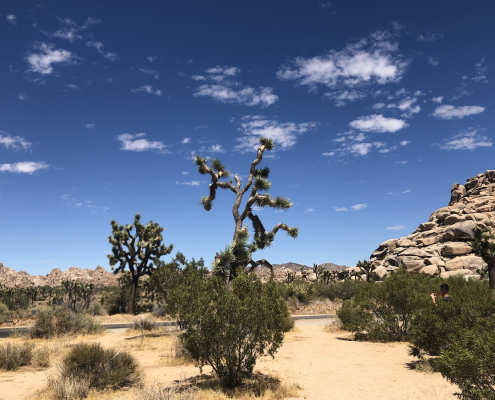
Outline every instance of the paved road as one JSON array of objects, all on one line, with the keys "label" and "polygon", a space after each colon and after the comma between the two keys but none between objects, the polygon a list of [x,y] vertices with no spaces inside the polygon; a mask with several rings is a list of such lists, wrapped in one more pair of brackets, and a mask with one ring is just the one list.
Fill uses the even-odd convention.
[{"label": "paved road", "polygon": [[[292,317],[296,322],[297,326],[304,326],[323,325],[327,323],[329,319],[335,318],[334,313],[329,315],[293,315]],[[25,334],[29,329],[29,327],[11,327],[7,328],[0,328],[0,338],[6,338],[10,336],[12,332],[16,330],[20,332],[21,334]],[[105,330],[114,332],[123,331],[128,328],[132,327],[132,323],[122,323],[118,324],[103,324]],[[162,326],[174,326],[178,324],[173,321],[168,321],[166,322],[158,322],[157,325]]]}]

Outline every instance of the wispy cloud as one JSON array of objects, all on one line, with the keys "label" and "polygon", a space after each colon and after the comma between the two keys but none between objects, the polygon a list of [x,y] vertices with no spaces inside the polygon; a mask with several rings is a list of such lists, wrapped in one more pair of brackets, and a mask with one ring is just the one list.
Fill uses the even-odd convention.
[{"label": "wispy cloud", "polygon": [[438,57],[429,56],[428,58],[427,56],[427,61],[430,65],[434,66],[438,66],[440,62]]},{"label": "wispy cloud", "polygon": [[191,141],[191,139],[186,137],[184,138],[183,138],[181,143],[184,144],[189,144]]},{"label": "wispy cloud", "polygon": [[22,92],[16,97],[20,100],[23,101],[29,99],[28,96],[27,96],[23,93]]},{"label": "wispy cloud", "polygon": [[42,43],[34,45],[34,48],[40,52],[36,53],[29,53],[26,58],[27,61],[30,67],[27,72],[36,72],[42,75],[48,75],[53,73],[53,64],[64,64],[68,65],[76,63],[77,57],[72,52],[62,49],[56,49],[54,44]]},{"label": "wispy cloud", "polygon": [[27,149],[31,147],[31,143],[29,142],[25,139],[19,136],[12,136],[6,133],[7,132],[0,131],[0,145],[1,145],[8,149],[18,150],[21,149]]},{"label": "wispy cloud", "polygon": [[164,152],[167,146],[160,141],[149,141],[146,139],[144,139],[145,133],[132,134],[126,133],[118,136],[117,139],[122,142],[121,150],[141,152],[151,150],[159,150]]},{"label": "wispy cloud", "polygon": [[70,89],[76,89],[79,87],[75,84],[65,84],[64,86]]},{"label": "wispy cloud", "polygon": [[400,141],[400,146],[406,146],[411,143],[409,142],[411,141],[406,140],[402,141]]},{"label": "wispy cloud", "polygon": [[118,60],[118,56],[116,53],[112,52],[107,52],[103,50],[104,46],[105,45],[101,42],[95,41],[87,41],[86,44],[89,47],[95,48],[104,58],[108,59],[113,62],[117,61]]},{"label": "wispy cloud", "polygon": [[417,41],[419,42],[434,43],[440,40],[444,37],[443,33],[429,33],[427,34],[421,34],[417,37]]},{"label": "wispy cloud", "polygon": [[21,173],[32,174],[39,170],[47,169],[50,166],[44,162],[37,162],[28,161],[24,162],[20,162],[12,164],[0,164],[0,172]]},{"label": "wispy cloud", "polygon": [[492,147],[492,141],[488,137],[478,134],[477,130],[473,130],[468,132],[464,132],[453,136],[453,137],[444,140],[443,144],[440,145],[440,148],[444,150],[473,150],[479,147]]},{"label": "wispy cloud", "polygon": [[444,98],[444,96],[437,96],[439,97],[434,97],[433,96],[432,101],[436,103],[441,104]]},{"label": "wispy cloud", "polygon": [[109,210],[109,207],[100,206],[95,204],[94,201],[88,200],[83,200],[85,201],[80,200],[73,196],[69,194],[65,194],[61,196],[61,199],[68,205],[74,206],[80,208],[84,208],[88,209],[93,213],[103,212],[104,213]]},{"label": "wispy cloud", "polygon": [[409,189],[407,190],[406,190],[398,192],[389,192],[386,194],[391,195],[396,195],[407,194],[411,192],[411,190]]},{"label": "wispy cloud", "polygon": [[485,111],[485,108],[480,106],[461,106],[457,107],[452,105],[442,105],[444,106],[439,106],[433,111],[433,116],[443,119],[451,119],[455,118],[460,119],[471,115],[475,115]]},{"label": "wispy cloud", "polygon": [[349,126],[355,129],[366,132],[374,132],[383,133],[387,132],[392,133],[407,127],[408,125],[404,120],[392,118],[387,118],[380,114],[374,114],[367,116],[362,116],[355,120],[350,122]]},{"label": "wispy cloud", "polygon": [[304,213],[313,212],[316,210],[313,208],[309,208],[305,210]]},{"label": "wispy cloud", "polygon": [[101,20],[93,18],[89,18],[84,24],[80,26],[74,21],[70,18],[63,19],[59,18],[58,19],[62,25],[61,29],[51,33],[42,30],[41,32],[47,36],[53,38],[57,38],[67,40],[71,43],[75,41],[83,38],[83,32],[85,31],[93,25],[101,22]]},{"label": "wispy cloud", "polygon": [[158,57],[154,56],[151,56],[147,57],[147,60],[151,63],[152,63],[157,60]]},{"label": "wispy cloud", "polygon": [[87,129],[92,129],[97,125],[93,123],[89,123],[85,125]]},{"label": "wispy cloud", "polygon": [[281,67],[277,73],[277,77],[282,80],[294,80],[300,85],[308,86],[312,90],[316,90],[318,85],[334,88],[341,86],[350,87],[370,83],[384,84],[393,82],[397,82],[401,79],[407,65],[406,59],[397,53],[398,44],[395,40],[396,35],[385,31],[378,31],[354,43],[348,44],[343,50],[339,51],[332,50],[326,54],[306,59],[302,57],[296,58],[291,65]]},{"label": "wispy cloud", "polygon": [[263,107],[267,107],[273,104],[279,99],[277,95],[273,94],[273,88],[269,87],[263,87],[255,88],[247,86],[243,86],[240,82],[234,80],[234,77],[240,73],[240,69],[236,67],[223,66],[218,66],[204,70],[206,75],[193,75],[191,78],[196,81],[209,81],[214,83],[200,85],[195,90],[194,96],[199,97],[205,96],[210,97],[216,101],[224,103],[235,103],[248,106],[255,106],[259,105]]},{"label": "wispy cloud", "polygon": [[160,96],[162,95],[162,91],[159,89],[154,90],[152,86],[149,85],[145,85],[138,88],[134,89],[131,90],[132,93],[144,92],[148,94],[151,94],[156,96]]},{"label": "wispy cloud", "polygon": [[398,231],[407,229],[407,227],[403,225],[396,225],[387,227],[385,228],[388,230]]},{"label": "wispy cloud", "polygon": [[15,14],[8,14],[6,17],[6,21],[14,25],[17,25],[17,18]]},{"label": "wispy cloud", "polygon": [[283,123],[275,120],[267,119],[260,115],[242,117],[240,126],[237,130],[243,135],[238,140],[239,144],[235,148],[242,152],[247,152],[257,148],[259,144],[259,138],[262,136],[273,140],[276,148],[284,150],[291,148],[296,144],[299,135],[316,128],[316,123],[310,122],[297,124],[292,122]]},{"label": "wispy cloud", "polygon": [[342,90],[340,91],[332,92],[328,92],[324,94],[324,96],[335,101],[335,105],[339,107],[344,105],[349,102],[354,102],[354,101],[363,99],[367,97],[367,93],[362,91],[352,90]]},{"label": "wispy cloud", "polygon": [[349,208],[345,207],[334,207],[334,210],[338,212],[358,211],[359,211],[368,207],[368,204],[366,203],[360,203],[354,205]]},{"label": "wispy cloud", "polygon": [[160,75],[158,71],[154,70],[143,69],[141,68],[138,70],[145,74],[147,74],[153,76],[153,78],[158,79]]},{"label": "wispy cloud", "polygon": [[207,183],[204,181],[184,181],[182,182],[176,181],[176,185],[196,186],[199,186],[203,183]]}]

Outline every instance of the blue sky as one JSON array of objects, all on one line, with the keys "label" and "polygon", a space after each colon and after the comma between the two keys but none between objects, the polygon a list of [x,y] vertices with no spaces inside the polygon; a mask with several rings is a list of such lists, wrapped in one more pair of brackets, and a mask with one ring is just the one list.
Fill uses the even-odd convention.
[{"label": "blue sky", "polygon": [[80,1],[18,1],[3,2],[0,8],[0,216],[0,261],[9,267],[35,274],[46,274],[53,268],[108,266],[110,219],[129,224],[136,212],[166,228],[164,239],[189,258],[203,257],[208,265],[233,237],[232,192],[220,191],[210,213],[199,206],[199,199],[209,191],[206,177],[198,174],[192,160],[194,154],[219,158],[230,171],[246,177],[259,134],[273,138],[276,148],[265,157],[262,165],[272,167],[270,194],[289,197],[294,206],[287,212],[262,209],[257,212],[267,229],[281,221],[300,228],[296,241],[280,231],[272,247],[256,255],[273,263],[294,262],[308,264],[330,262],[349,265],[368,257],[381,241],[409,234],[435,210],[448,204],[451,185],[495,167],[493,140],[494,3],[489,1],[290,1]]}]

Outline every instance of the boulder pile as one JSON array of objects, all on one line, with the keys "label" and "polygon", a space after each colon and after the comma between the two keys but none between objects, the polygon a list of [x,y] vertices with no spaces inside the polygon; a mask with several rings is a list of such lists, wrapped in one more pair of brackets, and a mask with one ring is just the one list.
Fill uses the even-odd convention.
[{"label": "boulder pile", "polygon": [[478,227],[495,228],[495,170],[490,170],[469,179],[464,185],[454,184],[451,190],[451,196],[448,206],[433,212],[427,222],[423,223],[410,235],[397,239],[388,240],[380,245],[372,254],[370,259],[376,267],[375,273],[382,276],[393,270],[401,267],[412,273],[419,273],[431,276],[439,276],[446,277],[454,275],[461,275],[466,277],[479,278],[478,272],[487,266],[480,257],[473,254],[470,243],[473,238],[473,228]]}]

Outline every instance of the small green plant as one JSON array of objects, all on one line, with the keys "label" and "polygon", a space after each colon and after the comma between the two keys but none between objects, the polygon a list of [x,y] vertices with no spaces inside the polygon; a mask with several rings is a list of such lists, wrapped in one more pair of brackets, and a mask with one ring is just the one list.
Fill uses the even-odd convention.
[{"label": "small green plant", "polygon": [[32,365],[36,367],[42,368],[46,368],[50,366],[50,353],[49,349],[45,346],[43,347],[38,349],[34,351],[31,364]]},{"label": "small green plant", "polygon": [[99,343],[93,344],[79,343],[74,346],[62,362],[61,377],[65,379],[76,377],[89,383],[89,388],[94,388],[99,390],[106,389],[117,389],[137,385],[141,383],[141,374],[139,370],[137,361],[128,353],[119,351],[114,349],[105,349]]},{"label": "small green plant", "polygon": [[0,369],[4,369],[8,371],[15,370],[22,366],[26,366],[31,364],[33,353],[34,345],[30,343],[24,343],[21,345],[14,343],[8,343],[4,345],[0,345]]},{"label": "small green plant", "polygon": [[157,325],[155,321],[148,316],[144,317],[139,317],[133,320],[133,329],[141,331],[142,335],[146,331],[151,331],[157,328]]},{"label": "small green plant", "polygon": [[282,343],[289,313],[285,302],[281,297],[273,281],[263,284],[254,274],[246,274],[240,271],[227,288],[222,278],[214,276],[203,279],[197,279],[176,289],[171,295],[171,314],[176,315],[186,329],[180,337],[186,349],[199,366],[210,365],[225,387],[230,388],[237,387],[245,377],[251,375],[257,359],[265,353],[273,357]]}]

